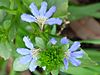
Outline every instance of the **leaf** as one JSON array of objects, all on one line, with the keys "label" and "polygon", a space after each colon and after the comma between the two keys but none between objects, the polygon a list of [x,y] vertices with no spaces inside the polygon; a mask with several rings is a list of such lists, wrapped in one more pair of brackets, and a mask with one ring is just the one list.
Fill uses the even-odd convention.
[{"label": "leaf", "polygon": [[21,64],[19,61],[20,57],[18,58],[16,58],[13,64],[13,69],[16,71],[24,71],[28,69],[29,65],[29,63],[25,64]]},{"label": "leaf", "polygon": [[38,37],[35,38],[36,46],[37,46],[42,49],[46,48],[45,47],[45,44],[42,38]]},{"label": "leaf", "polygon": [[8,30],[10,28],[11,24],[11,20],[6,20],[3,22],[3,26],[5,30]]},{"label": "leaf", "polygon": [[[86,6],[69,6],[69,11],[71,14],[69,17],[70,20],[76,20],[87,16],[91,16],[96,18],[100,18],[100,12],[97,12],[100,10],[99,6],[100,8],[100,3],[95,3],[97,4],[86,5],[88,6],[84,5]],[[91,13],[91,14],[90,15],[90,13]]]},{"label": "leaf", "polygon": [[87,68],[77,67],[71,67],[67,70],[69,71],[65,71],[68,73],[74,75],[100,75],[95,71],[91,70]]},{"label": "leaf", "polygon": [[39,7],[42,1],[43,0],[22,0],[25,6],[29,8],[29,6],[33,1],[37,6],[38,7]]},{"label": "leaf", "polygon": [[[68,13],[67,8],[68,10],[68,0],[45,0],[43,1],[47,1],[48,5],[49,8],[54,5],[55,5],[57,9],[56,12],[55,14],[54,12],[54,17],[59,17],[64,18],[62,17],[67,17]],[[63,12],[63,13],[62,14],[62,12]]]},{"label": "leaf", "polygon": [[9,30],[8,37],[9,41],[13,42],[16,36],[16,26],[14,25],[12,25]]},{"label": "leaf", "polygon": [[79,42],[84,43],[96,44],[100,44],[100,39],[97,39],[93,40],[83,40]]},{"label": "leaf", "polygon": [[82,62],[81,63],[80,67],[87,67],[92,66],[96,66],[97,64],[95,61],[91,60],[91,59],[85,51],[83,51],[84,53],[83,57],[80,59],[78,59]]},{"label": "leaf", "polygon": [[0,0],[0,6],[2,6],[9,7],[9,0]]},{"label": "leaf", "polygon": [[2,22],[5,17],[6,13],[4,12],[6,11],[0,10],[0,22]]},{"label": "leaf", "polygon": [[5,11],[10,14],[16,15],[17,13],[17,11],[15,10],[13,10],[3,6],[0,6],[0,9]]},{"label": "leaf", "polygon": [[57,34],[56,33],[56,25],[53,25],[53,27],[51,33],[53,35]]},{"label": "leaf", "polygon": [[6,60],[10,57],[12,49],[11,48],[9,44],[10,43],[4,42],[6,43],[0,43],[0,56],[4,58],[4,60]]},{"label": "leaf", "polygon": [[58,70],[54,70],[50,72],[52,73],[50,74],[54,75],[58,75],[59,71]]},{"label": "leaf", "polygon": [[62,46],[62,50],[66,50],[64,51],[68,50],[69,46],[69,44],[66,44]]},{"label": "leaf", "polygon": [[91,59],[95,61],[99,64],[100,64],[99,61],[100,63],[100,54],[98,50],[99,49],[92,49],[88,48],[90,49],[85,49],[89,56],[90,58],[91,56]]}]

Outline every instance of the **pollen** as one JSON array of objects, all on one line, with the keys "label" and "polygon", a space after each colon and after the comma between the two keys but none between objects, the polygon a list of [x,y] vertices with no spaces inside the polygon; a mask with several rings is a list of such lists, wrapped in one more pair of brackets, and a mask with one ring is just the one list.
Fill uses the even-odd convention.
[{"label": "pollen", "polygon": [[37,23],[41,25],[44,25],[47,19],[48,18],[46,18],[42,16],[38,16],[37,19]]},{"label": "pollen", "polygon": [[68,52],[65,52],[65,57],[68,58],[70,57],[70,51],[66,51]]},{"label": "pollen", "polygon": [[31,54],[33,57],[38,55],[40,50],[38,49],[32,49],[34,50],[30,50],[32,51]]}]

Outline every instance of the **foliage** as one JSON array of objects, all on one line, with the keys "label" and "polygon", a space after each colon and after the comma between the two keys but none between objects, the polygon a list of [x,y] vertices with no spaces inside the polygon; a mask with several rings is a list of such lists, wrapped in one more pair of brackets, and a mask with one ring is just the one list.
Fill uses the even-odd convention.
[{"label": "foliage", "polygon": [[[16,49],[20,47],[25,47],[24,42],[23,44],[22,38],[27,35],[28,36],[29,36],[32,41],[32,42],[36,48],[39,48],[44,51],[42,51],[40,52],[40,56],[43,57],[38,60],[43,62],[40,63],[39,61],[39,66],[43,67],[47,63],[46,68],[48,68],[47,72],[51,72],[52,75],[58,75],[58,73],[60,73],[62,75],[66,74],[79,75],[85,74],[86,75],[91,74],[95,75],[99,75],[100,73],[99,69],[100,67],[99,54],[98,52],[94,51],[84,51],[85,54],[84,55],[82,60],[81,58],[82,64],[80,67],[73,67],[71,64],[68,70],[63,70],[63,72],[59,72],[59,70],[59,68],[61,68],[63,64],[63,60],[64,52],[62,49],[66,49],[67,51],[68,49],[70,44],[72,44],[71,42],[66,46],[58,45],[57,43],[58,46],[51,47],[50,41],[49,43],[50,38],[55,37],[59,41],[62,36],[58,36],[57,33],[57,26],[55,25],[50,25],[52,26],[47,25],[44,27],[44,31],[41,31],[36,23],[28,23],[21,20],[21,14],[25,13],[29,13],[31,14],[29,7],[29,5],[33,2],[38,6],[36,7],[40,8],[41,2],[46,1],[48,4],[48,10],[51,6],[55,5],[57,9],[55,15],[54,13],[53,17],[57,17],[63,19],[61,20],[68,19],[72,21],[72,20],[76,20],[82,18],[86,16],[91,16],[96,18],[100,18],[100,12],[98,12],[100,5],[100,3],[98,3],[86,6],[81,6],[69,5],[68,7],[68,0],[26,0],[0,0],[0,57],[2,57],[3,59],[0,58],[0,65],[3,65],[0,68],[0,69],[4,68],[6,63],[1,63],[4,62],[5,62],[11,57],[16,60],[15,61],[13,65],[14,70],[19,71],[23,71],[28,69],[29,63],[23,65],[19,63],[19,58],[21,58],[18,56],[21,56],[16,53]],[[100,40],[82,40],[81,43],[85,43],[100,44]],[[18,75],[20,74],[14,73],[12,71],[11,75]],[[94,61],[91,60],[88,56],[88,54],[94,60]],[[3,75],[4,73],[0,71],[0,75],[2,74]],[[96,64],[97,62],[98,66],[96,66]],[[61,46],[63,48],[61,49],[60,50]],[[18,59],[15,57],[19,57]],[[53,69],[51,68],[54,67]],[[70,16],[69,14],[70,12]],[[48,64],[47,62],[48,60]],[[54,64],[51,64],[52,63]],[[41,64],[43,65],[40,65]]]}]

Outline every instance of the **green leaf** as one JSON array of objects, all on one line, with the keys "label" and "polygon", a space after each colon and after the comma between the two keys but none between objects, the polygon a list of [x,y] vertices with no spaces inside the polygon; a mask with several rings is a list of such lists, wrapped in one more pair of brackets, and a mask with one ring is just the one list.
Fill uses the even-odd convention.
[{"label": "green leaf", "polygon": [[59,71],[58,70],[54,70],[50,72],[52,73],[50,74],[54,75],[58,75]]},{"label": "green leaf", "polygon": [[84,43],[96,44],[100,44],[100,39],[97,39],[93,40],[83,40],[79,42]]},{"label": "green leaf", "polygon": [[[84,5],[86,6],[69,6],[69,8],[68,8],[70,13],[69,18],[71,20],[75,20],[80,19],[87,16],[91,16],[96,18],[100,18],[100,11],[99,13],[100,8],[98,7],[100,7],[100,3],[95,3],[97,4],[86,5],[88,6]],[[91,14],[90,15],[90,13],[91,13]]]},{"label": "green leaf", "polygon": [[2,6],[9,7],[9,0],[0,0],[0,6]]},{"label": "green leaf", "polygon": [[[56,12],[57,13],[54,13],[55,18],[56,17],[59,17],[64,18],[62,17],[67,17],[68,13],[67,8],[68,10],[68,0],[45,0],[43,1],[47,1],[49,8],[54,5],[55,5],[57,9]],[[63,13],[62,14],[62,12],[63,12]]]},{"label": "green leaf", "polygon": [[91,60],[91,59],[85,51],[83,51],[84,53],[83,57],[80,59],[78,59],[82,62],[81,63],[80,67],[86,67],[89,66],[87,67],[92,66],[96,66],[97,64],[95,61]]},{"label": "green leaf", "polygon": [[85,49],[89,56],[90,58],[91,56],[91,59],[95,61],[99,64],[100,64],[99,61],[100,63],[100,54],[99,50],[94,48],[95,49],[92,49],[88,48],[90,49]]},{"label": "green leaf", "polygon": [[11,48],[9,44],[10,43],[4,42],[6,43],[1,42],[3,43],[0,43],[0,56],[4,58],[6,60],[10,57],[12,49]]},{"label": "green leaf", "polygon": [[6,13],[4,12],[6,11],[0,10],[0,22],[2,22],[5,17]]},{"label": "green leaf", "polygon": [[56,25],[53,25],[53,27],[51,33],[53,35],[57,34],[56,33]]},{"label": "green leaf", "polygon": [[13,69],[16,71],[24,71],[28,69],[29,65],[29,63],[25,64],[21,64],[19,61],[21,57],[17,58],[16,58],[13,64]]},{"label": "green leaf", "polygon": [[0,6],[0,9],[5,11],[10,14],[16,15],[17,13],[17,11],[15,10],[13,10],[3,6]]},{"label": "green leaf", "polygon": [[64,51],[68,50],[69,46],[69,44],[66,44],[62,46],[62,50],[66,50]]},{"label": "green leaf", "polygon": [[10,28],[11,24],[11,20],[7,20],[3,22],[3,26],[5,30],[8,30]]},{"label": "green leaf", "polygon": [[71,67],[67,70],[69,71],[65,71],[68,73],[74,75],[99,75],[100,73],[98,73],[95,71],[87,68],[77,67]]},{"label": "green leaf", "polygon": [[13,42],[16,36],[16,26],[14,25],[12,25],[9,30],[8,37],[9,41]]},{"label": "green leaf", "polygon": [[42,38],[38,37],[35,38],[36,46],[37,46],[42,49],[46,48],[45,47],[45,44]]},{"label": "green leaf", "polygon": [[38,8],[41,4],[42,0],[22,0],[25,6],[29,8],[29,6],[33,1],[37,6]]}]

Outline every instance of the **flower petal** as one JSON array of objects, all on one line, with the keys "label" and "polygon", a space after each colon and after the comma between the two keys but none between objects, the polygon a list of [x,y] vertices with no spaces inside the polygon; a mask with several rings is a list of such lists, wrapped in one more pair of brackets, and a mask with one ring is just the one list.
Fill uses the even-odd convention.
[{"label": "flower petal", "polygon": [[67,37],[63,37],[60,42],[62,43],[60,44],[68,44],[69,40],[68,41]]},{"label": "flower petal", "polygon": [[67,71],[68,68],[68,61],[65,57],[64,59],[64,64]]},{"label": "flower petal", "polygon": [[70,47],[69,51],[73,51],[77,50],[80,46],[80,42],[76,42],[78,41],[74,42],[72,46]]},{"label": "flower petal", "polygon": [[54,6],[52,6],[47,12],[45,15],[47,18],[51,17],[56,10],[56,7]]},{"label": "flower petal", "polygon": [[62,21],[61,19],[57,18],[51,18],[47,20],[45,24],[47,24],[51,25],[56,24],[61,25]]},{"label": "flower petal", "polygon": [[31,55],[27,55],[20,58],[20,63],[23,64],[29,63],[32,59],[32,56]]},{"label": "flower petal", "polygon": [[31,3],[29,7],[30,7],[32,13],[35,17],[39,16],[39,12],[38,9],[34,3]]},{"label": "flower petal", "polygon": [[18,53],[22,55],[25,55],[30,54],[30,50],[29,50],[25,48],[17,48],[16,52],[17,50],[17,54]]},{"label": "flower petal", "polygon": [[41,3],[41,7],[39,11],[40,15],[43,16],[45,15],[47,8],[47,1],[46,3],[45,1]]},{"label": "flower petal", "polygon": [[23,39],[23,40],[25,43],[26,47],[30,48],[31,49],[35,48],[33,46],[33,45],[28,36],[25,36]]},{"label": "flower petal", "polygon": [[71,58],[73,57],[69,58],[70,62],[75,66],[79,66],[81,63],[82,62],[78,60],[75,58]]},{"label": "flower petal", "polygon": [[32,60],[29,66],[29,70],[32,72],[33,70],[34,72],[37,66],[36,63],[36,60],[32,59]]},{"label": "flower petal", "polygon": [[53,38],[49,41],[53,44],[56,44],[57,42],[55,38]]},{"label": "flower petal", "polygon": [[84,52],[82,51],[79,51],[71,53],[71,57],[80,58],[82,58],[84,54]]},{"label": "flower petal", "polygon": [[36,21],[35,17],[31,16],[33,15],[26,14],[22,14],[21,17],[22,20],[28,22],[35,22]]}]

